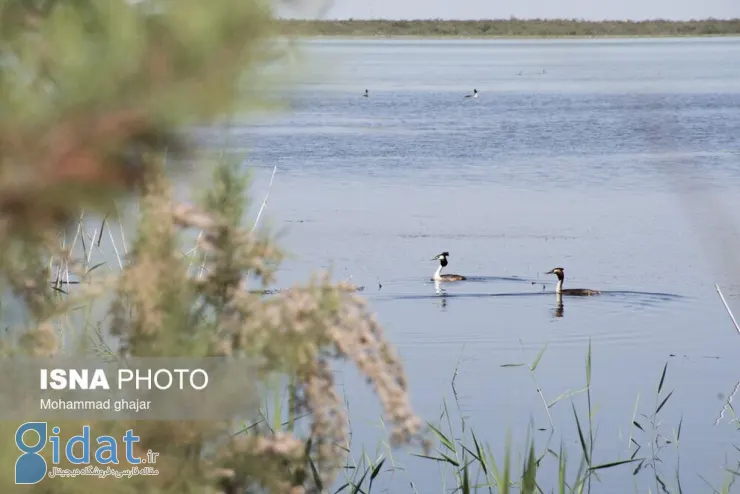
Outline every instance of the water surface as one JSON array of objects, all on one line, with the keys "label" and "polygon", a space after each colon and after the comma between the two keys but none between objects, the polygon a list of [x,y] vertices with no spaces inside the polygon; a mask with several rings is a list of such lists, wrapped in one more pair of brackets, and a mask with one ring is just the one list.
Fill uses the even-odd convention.
[{"label": "water surface", "polygon": [[[250,151],[246,165],[256,169],[255,199],[261,201],[274,164],[279,166],[266,212],[268,222],[285,232],[281,243],[294,255],[280,271],[280,286],[306,279],[311,270],[331,268],[336,279],[350,278],[360,286],[405,362],[415,408],[426,420],[437,422],[444,399],[501,456],[507,429],[511,429],[515,448],[521,450],[530,420],[536,428],[549,428],[547,415],[526,367],[500,367],[506,363],[532,362],[543,345],[549,345],[537,369],[538,384],[547,400],[585,385],[585,351],[592,344],[594,423],[598,428],[594,464],[627,458],[630,431],[649,444],[649,436],[630,426],[637,394],[639,414],[655,411],[655,392],[665,361],[669,361],[665,388],[675,392],[661,412],[661,433],[670,437],[681,419],[681,486],[686,493],[709,490],[700,475],[719,487],[725,478],[723,468],[736,462],[738,435],[726,415],[715,425],[719,413],[740,377],[740,340],[713,286],[719,282],[731,306],[740,311],[739,269],[734,259],[740,236],[731,222],[740,212],[740,42],[739,38],[545,41],[320,40],[302,46],[312,71],[290,94],[290,112],[198,132],[208,145]],[[339,373],[351,408],[354,450],[373,449],[384,436],[375,399],[353,370]],[[395,458],[407,469],[389,479],[391,492],[406,492],[411,479],[419,492],[442,492],[441,476],[433,462],[402,456]],[[656,492],[654,476],[624,468],[604,471],[594,493]],[[556,428],[555,451],[561,438],[573,459],[581,453],[570,404],[567,400],[549,409]],[[566,286],[603,289],[601,297],[567,298],[559,308],[553,294],[555,278],[542,274],[557,265],[566,268]],[[437,265],[428,259],[442,251],[451,252],[449,271],[477,278],[448,286],[441,295],[429,279]],[[662,452],[664,481],[676,491],[674,445]],[[541,481],[546,492],[556,484],[558,466],[549,464]],[[535,437],[539,451],[546,447],[547,432]],[[455,408],[451,383],[454,373],[460,411]],[[585,419],[583,395],[573,399]],[[478,99],[462,97],[475,87],[481,93]]]}]

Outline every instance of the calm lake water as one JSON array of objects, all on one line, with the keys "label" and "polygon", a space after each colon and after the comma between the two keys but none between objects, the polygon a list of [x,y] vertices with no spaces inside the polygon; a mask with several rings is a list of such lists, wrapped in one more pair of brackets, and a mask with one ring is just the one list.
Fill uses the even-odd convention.
[{"label": "calm lake water", "polygon": [[[547,348],[535,374],[546,401],[585,385],[585,357],[591,341],[595,440],[594,465],[630,457],[630,433],[644,448],[636,455],[650,457],[650,422],[640,415],[655,412],[657,387],[664,364],[669,363],[662,396],[674,392],[659,414],[659,432],[672,440],[681,419],[680,481],[683,492],[711,492],[701,475],[717,488],[738,465],[740,436],[728,413],[717,419],[740,377],[740,339],[713,285],[719,283],[731,307],[740,315],[740,233],[734,220],[740,213],[740,38],[534,41],[317,40],[301,44],[301,59],[310,70],[290,91],[287,112],[199,133],[207,144],[250,153],[245,165],[255,168],[254,200],[261,203],[274,165],[278,167],[264,219],[283,232],[282,245],[294,255],[280,270],[280,286],[307,279],[312,270],[331,268],[335,277],[364,285],[367,298],[404,360],[415,408],[426,420],[437,424],[445,400],[457,430],[461,416],[502,462],[506,432],[511,430],[514,452],[521,455],[530,421],[536,428],[550,428],[541,397],[526,368],[501,365],[533,361],[544,344]],[[338,373],[350,406],[355,455],[365,447],[372,457],[384,435],[377,401],[354,370]],[[394,460],[406,470],[380,474],[376,484],[393,492],[437,492],[446,491],[436,463],[397,453]],[[602,471],[592,493],[657,492],[656,479],[648,468],[633,477],[633,465]],[[549,408],[556,430],[549,447],[557,451],[562,440],[575,468],[581,451],[569,398]],[[566,286],[601,289],[602,297],[566,298],[561,311],[556,305],[554,276],[543,274],[557,265],[565,268]],[[430,258],[442,251],[450,251],[448,271],[471,277],[438,293],[430,278],[437,266]],[[662,450],[658,470],[671,493],[677,491],[675,443]],[[557,460],[546,458],[539,486],[548,493],[557,484]],[[585,394],[572,397],[582,422],[587,421]],[[538,455],[545,450],[549,433],[534,430]],[[647,433],[631,425],[637,398],[637,419]],[[463,98],[475,88],[480,98]],[[454,373],[459,410],[451,384]]]}]

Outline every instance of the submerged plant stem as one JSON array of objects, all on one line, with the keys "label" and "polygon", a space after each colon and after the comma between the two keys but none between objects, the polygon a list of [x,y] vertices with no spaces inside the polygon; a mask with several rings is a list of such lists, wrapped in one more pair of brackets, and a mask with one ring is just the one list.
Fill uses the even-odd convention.
[{"label": "submerged plant stem", "polygon": [[715,283],[715,287],[728,313],[738,333],[740,333],[740,327],[737,322],[723,295],[718,285],[716,284]]}]

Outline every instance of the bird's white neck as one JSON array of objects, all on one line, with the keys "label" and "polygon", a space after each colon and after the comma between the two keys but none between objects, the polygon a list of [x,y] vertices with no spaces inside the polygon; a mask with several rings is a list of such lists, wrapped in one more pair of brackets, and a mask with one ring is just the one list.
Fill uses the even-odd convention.
[{"label": "bird's white neck", "polygon": [[556,293],[558,294],[562,294],[563,284],[564,280],[563,279],[559,279],[556,288]]},{"label": "bird's white neck", "polygon": [[433,277],[434,280],[438,280],[442,278],[441,277],[440,275],[443,268],[441,264],[440,264],[437,269]]}]

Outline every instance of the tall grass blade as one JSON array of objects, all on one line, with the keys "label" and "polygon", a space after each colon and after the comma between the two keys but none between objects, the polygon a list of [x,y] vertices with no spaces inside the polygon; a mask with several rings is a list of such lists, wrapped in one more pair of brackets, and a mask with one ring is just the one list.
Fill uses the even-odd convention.
[{"label": "tall grass blade", "polygon": [[365,492],[361,490],[361,487],[370,470],[370,468],[366,469],[363,475],[360,479],[358,483],[353,486],[354,487],[352,491],[353,494],[357,494],[360,493],[365,494]]},{"label": "tall grass blade", "polygon": [[100,232],[96,243],[97,247],[100,248],[102,240],[103,232],[104,232],[108,215],[106,215],[102,221],[101,224],[100,228]]},{"label": "tall grass blade", "polygon": [[469,470],[467,462],[464,466],[463,471],[462,493],[465,494],[470,494]]},{"label": "tall grass blade", "polygon": [[275,164],[268,187],[268,189],[262,204],[258,212],[257,216],[250,232],[251,234],[256,229],[262,214],[266,206],[273,183],[277,169],[277,167]]},{"label": "tall grass blade", "polygon": [[[453,430],[451,422],[451,417],[449,413],[447,405],[446,400],[443,400],[443,406],[448,425],[448,429],[450,432],[450,434],[453,434]],[[451,446],[450,450],[457,455],[457,452],[453,442],[449,440],[448,441],[448,442]],[[463,428],[465,424],[464,420],[463,419]]]},{"label": "tall grass blade", "polygon": [[485,456],[477,439],[473,431],[471,431],[472,438],[476,449],[476,454],[472,455],[477,458],[485,475],[488,476],[488,472],[487,463],[485,459]]},{"label": "tall grass blade", "polygon": [[532,363],[530,367],[530,371],[534,372],[538,365],[547,347],[547,343],[545,343],[539,352],[533,363]]},{"label": "tall grass blade", "polygon": [[[639,403],[640,395],[640,393],[638,392],[633,409],[632,420],[633,424],[634,423],[636,422],[637,411]],[[630,433],[628,443],[628,448],[632,447],[630,446],[633,441],[638,447],[639,449],[639,445],[636,441],[635,442],[632,434],[632,430],[630,430]],[[640,429],[642,429],[641,426]]]},{"label": "tall grass blade", "polygon": [[589,466],[589,470],[593,471],[597,470],[610,468],[622,465],[636,462],[644,460],[641,458],[637,458],[635,459],[623,460],[612,462],[602,464],[590,467]]},{"label": "tall grass blade", "polygon": [[338,494],[342,492],[349,487],[350,487],[350,483],[347,482],[341,486],[335,491],[334,490],[334,494]]},{"label": "tall grass blade", "polygon": [[715,287],[728,313],[738,333],[740,333],[740,327],[737,322],[722,293],[719,286],[715,283]]},{"label": "tall grass blade", "polygon": [[660,485],[661,490],[666,494],[670,494],[665,483],[657,472],[655,472],[655,476],[656,480]]},{"label": "tall grass blade", "polygon": [[368,490],[369,492],[372,488],[372,484],[375,479],[379,474],[382,467],[385,462],[385,458],[382,458],[380,462],[373,468],[369,481]]},{"label": "tall grass blade", "polygon": [[[594,438],[593,433],[593,412],[591,396],[591,361],[592,363],[591,354],[591,341],[589,337],[589,342],[586,361],[586,380],[588,415],[589,437],[589,466],[593,457]],[[588,479],[588,491],[591,492],[591,477],[589,474]]]},{"label": "tall grass blade", "polygon": [[591,339],[589,339],[586,362],[586,381],[587,387],[590,387],[591,381],[592,359],[592,354]]},{"label": "tall grass blade", "polygon": [[562,393],[557,397],[550,402],[546,407],[551,408],[556,404],[566,398],[568,398],[587,391],[588,387],[584,387],[575,391],[569,390]]},{"label": "tall grass blade", "polygon": [[106,264],[104,261],[93,266],[86,271],[86,275],[90,273],[94,270]]},{"label": "tall grass blade", "polygon": [[560,447],[560,452],[558,456],[558,494],[566,494],[566,454],[563,448],[562,441]]},{"label": "tall grass blade", "polygon": [[276,431],[282,431],[283,415],[283,399],[282,395],[279,390],[280,388],[279,383],[275,383],[273,393],[274,398],[273,405],[273,429]]},{"label": "tall grass blade", "polygon": [[493,454],[490,448],[490,445],[486,445],[487,453],[487,463],[490,467],[493,477],[499,489],[503,489],[503,481],[500,470],[499,470]]},{"label": "tall grass blade", "polygon": [[577,429],[582,450],[586,463],[590,466],[591,462],[588,449],[583,432],[575,407],[572,402],[572,408],[574,416],[576,421]]},{"label": "tall grass blade", "polygon": [[321,480],[320,475],[312,458],[309,457],[309,464],[311,468],[312,476],[318,492],[323,492],[324,488]]},{"label": "tall grass blade", "polygon": [[521,490],[522,494],[530,494],[536,492],[536,479],[537,469],[534,450],[534,440],[530,444],[528,457],[523,469],[522,482],[522,486]]},{"label": "tall grass blade", "polygon": [[461,465],[460,464],[456,459],[452,458],[447,455],[443,453],[440,453],[442,457],[444,460],[445,461],[451,464],[456,467],[458,467]]},{"label": "tall grass blade", "polygon": [[664,399],[657,408],[655,412],[656,416],[659,412],[664,406],[673,393],[673,391],[671,391]]},{"label": "tall grass blade", "polygon": [[287,429],[291,432],[293,432],[297,418],[295,414],[297,406],[296,405],[296,387],[295,376],[291,376],[288,388],[288,414]]},{"label": "tall grass blade", "polygon": [[510,490],[511,476],[510,467],[511,469],[511,441],[510,432],[507,432],[505,447],[504,468],[503,474],[501,482],[503,483],[499,486],[502,494],[509,494]]},{"label": "tall grass blade", "polygon": [[682,429],[682,426],[683,416],[681,416],[677,430],[676,438],[676,442],[679,442],[680,440],[681,433]]},{"label": "tall grass blade", "polygon": [[428,455],[417,453],[411,453],[412,456],[435,461],[440,462],[447,462],[447,458],[436,457]]},{"label": "tall grass blade", "polygon": [[659,395],[662,390],[666,374],[668,362],[666,362],[664,366],[658,388],[658,393]]},{"label": "tall grass blade", "polygon": [[446,436],[446,435],[433,425],[428,423],[429,426],[438,438],[443,445],[449,450],[455,452],[456,450],[453,443]]}]

